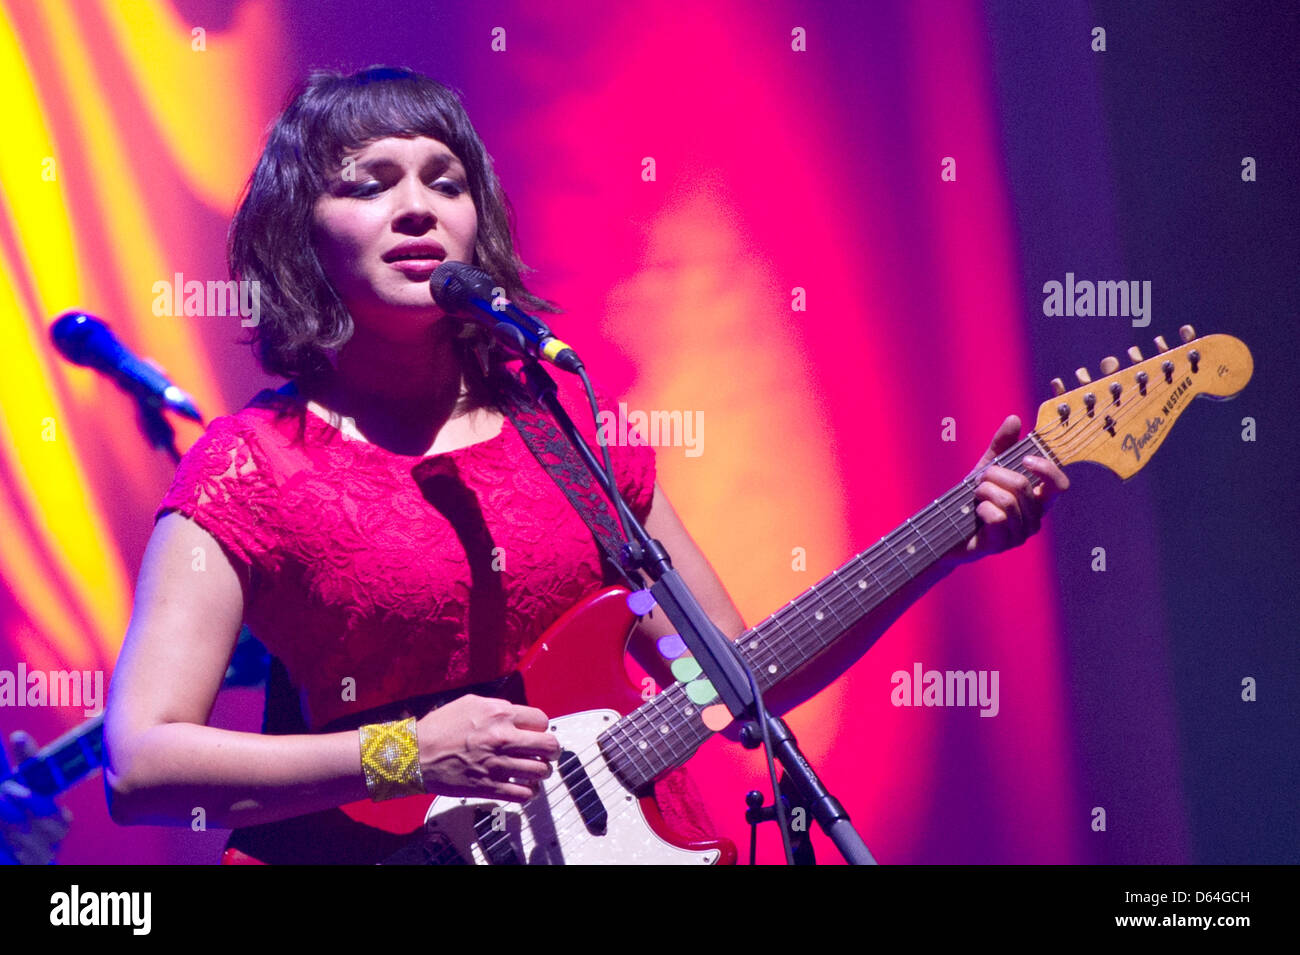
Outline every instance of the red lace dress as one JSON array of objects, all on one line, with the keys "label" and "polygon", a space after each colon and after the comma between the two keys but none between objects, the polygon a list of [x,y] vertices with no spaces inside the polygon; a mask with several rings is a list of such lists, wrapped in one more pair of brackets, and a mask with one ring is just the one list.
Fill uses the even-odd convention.
[{"label": "red lace dress", "polygon": [[[218,540],[242,579],[247,627],[285,664],[310,730],[394,701],[496,679],[511,671],[531,644],[564,612],[605,583],[598,544],[550,475],[540,465],[507,418],[498,436],[468,447],[429,457],[398,454],[345,435],[295,399],[267,390],[234,415],[217,418],[184,457],[155,517],[178,510]],[[655,478],[655,451],[647,445],[609,448],[619,485],[631,510],[643,521],[650,510]],[[655,792],[666,819],[684,835],[708,838],[709,824],[682,773],[660,781]],[[592,446],[596,442],[584,391],[563,375],[559,397]]]}]

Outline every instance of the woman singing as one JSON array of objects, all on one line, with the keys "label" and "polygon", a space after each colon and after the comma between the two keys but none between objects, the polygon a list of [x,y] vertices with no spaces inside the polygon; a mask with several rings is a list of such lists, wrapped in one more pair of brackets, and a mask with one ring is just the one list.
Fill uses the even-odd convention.
[{"label": "woman singing", "polygon": [[[189,824],[201,807],[210,826],[246,829],[251,855],[294,861],[380,861],[347,853],[314,836],[340,817],[337,806],[415,793],[458,795],[527,803],[552,773],[560,750],[547,716],[497,688],[540,634],[572,605],[613,579],[590,530],[521,438],[509,415],[520,392],[511,367],[480,335],[434,305],[428,279],[442,261],[468,262],[488,273],[525,310],[557,310],[524,288],[507,203],[485,148],[453,92],[406,69],[374,68],[350,76],[315,73],[277,120],[230,229],[230,267],[236,279],[259,282],[261,315],[252,340],[262,367],[289,382],[276,392],[264,391],[236,414],[216,419],[183,460],[159,511],[138,579],[134,610],[108,699],[106,780],[112,817],[119,822]],[[1044,503],[1068,482],[1051,461],[1027,458],[1040,482],[991,466],[977,489],[980,532],[886,602],[836,646],[770,694],[769,707],[782,712],[834,680],[916,598],[962,561],[1017,545],[1037,530]],[[205,725],[244,621],[285,666],[302,732],[270,735],[224,731]],[[741,616],[656,483],[652,447],[611,447],[618,484],[632,511],[664,545],[713,620],[729,636],[744,631]],[[687,837],[708,837],[708,824],[685,778],[676,772],[657,784],[656,797],[670,827]],[[653,641],[674,629],[661,612],[640,619],[629,649],[661,683],[669,683]],[[559,396],[594,447],[594,433],[582,390],[563,379]],[[1009,417],[980,465],[1014,441],[1020,423]]]}]

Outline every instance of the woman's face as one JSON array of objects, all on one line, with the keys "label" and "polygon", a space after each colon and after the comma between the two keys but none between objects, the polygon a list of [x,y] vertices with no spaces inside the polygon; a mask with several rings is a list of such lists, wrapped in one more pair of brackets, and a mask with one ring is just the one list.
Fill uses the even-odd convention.
[{"label": "woman's face", "polygon": [[432,300],[428,281],[434,269],[445,260],[473,264],[478,218],[463,165],[445,144],[433,139],[389,137],[372,143],[344,157],[341,167],[314,207],[313,241],[323,269],[355,320],[392,334],[419,328],[410,322],[412,309],[422,309],[435,318],[442,314]]}]

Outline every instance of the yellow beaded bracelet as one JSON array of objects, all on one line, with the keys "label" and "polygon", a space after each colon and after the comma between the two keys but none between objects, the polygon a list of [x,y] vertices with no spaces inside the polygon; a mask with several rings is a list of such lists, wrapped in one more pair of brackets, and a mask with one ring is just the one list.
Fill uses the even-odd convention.
[{"label": "yellow beaded bracelet", "polygon": [[384,723],[363,725],[359,730],[362,766],[368,791],[372,800],[377,802],[424,792],[415,719],[411,718]]}]

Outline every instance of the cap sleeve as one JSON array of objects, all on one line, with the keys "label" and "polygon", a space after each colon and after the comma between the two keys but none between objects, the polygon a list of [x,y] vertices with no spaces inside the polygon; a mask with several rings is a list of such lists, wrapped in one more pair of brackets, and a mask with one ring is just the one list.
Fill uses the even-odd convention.
[{"label": "cap sleeve", "polygon": [[209,427],[182,458],[172,482],[155,513],[155,521],[173,510],[194,521],[221,544],[243,580],[253,587],[264,573],[274,569],[271,565],[275,552],[273,508],[278,492],[272,473],[251,429],[233,416],[214,418]]}]

